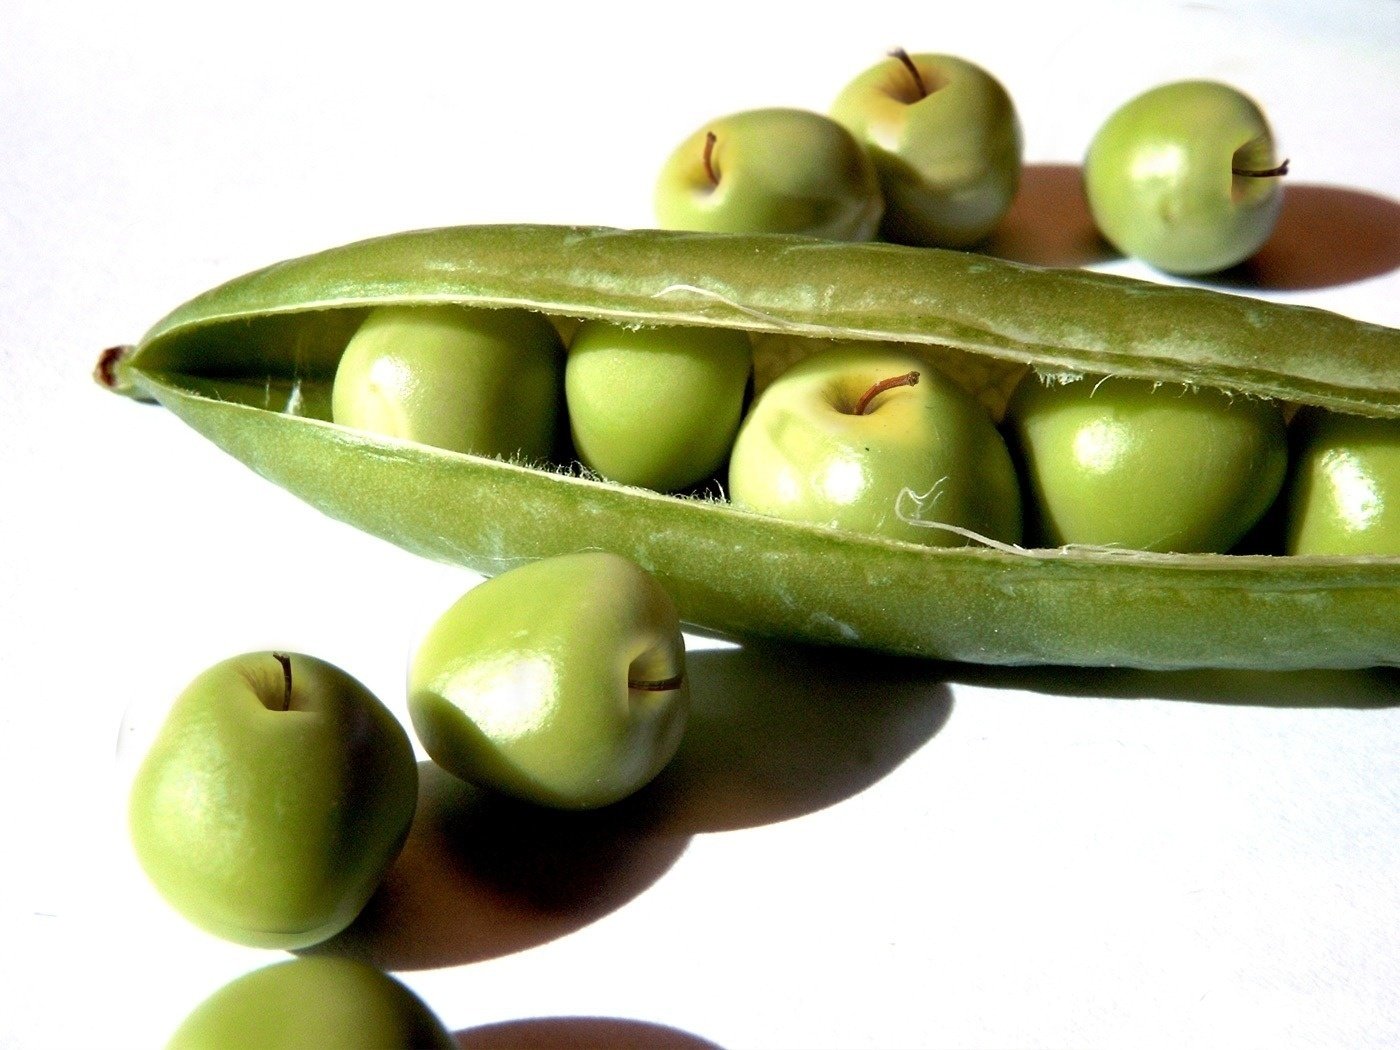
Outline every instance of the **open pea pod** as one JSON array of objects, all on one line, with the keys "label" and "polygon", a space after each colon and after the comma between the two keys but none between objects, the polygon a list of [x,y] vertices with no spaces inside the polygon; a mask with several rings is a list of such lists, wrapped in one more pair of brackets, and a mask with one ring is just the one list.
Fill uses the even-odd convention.
[{"label": "open pea pod", "polygon": [[830,338],[873,340],[916,346],[981,397],[995,416],[1025,369],[1112,374],[1200,384],[1375,416],[1400,416],[1400,332],[1316,310],[1081,271],[1041,270],[963,253],[875,244],[837,244],[793,237],[715,235],[540,226],[487,226],[419,231],[362,242],[265,268],[199,296],[158,323],[132,354],[107,370],[111,385],[154,398],[250,467],[325,512],[423,555],[493,574],[532,559],[583,549],[606,549],[630,556],[662,579],[689,623],[726,633],[763,635],[986,663],[1262,668],[1359,667],[1400,664],[1400,558],[1291,558],[1247,555],[1154,555],[1104,551],[923,547],[763,517],[712,500],[665,496],[560,472],[428,448],[350,430],[329,422],[329,392],[338,356],[367,310],[376,305],[444,302],[533,308],[557,318],[733,327],[753,332],[760,380]]}]

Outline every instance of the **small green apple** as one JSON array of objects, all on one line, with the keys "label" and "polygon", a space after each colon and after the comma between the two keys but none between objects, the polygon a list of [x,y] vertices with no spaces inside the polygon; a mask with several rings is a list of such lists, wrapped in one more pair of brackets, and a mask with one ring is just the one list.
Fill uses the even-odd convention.
[{"label": "small green apple", "polygon": [[1139,379],[1090,377],[1050,384],[1028,374],[1013,397],[1006,419],[1013,446],[1019,453],[1028,494],[1028,522],[1036,522],[1035,541],[1046,546],[1081,544],[1175,553],[1226,552],[1259,520],[1277,496],[1286,472],[1287,454],[1283,415],[1276,402],[1227,394],[1215,389],[1170,387]]},{"label": "small green apple", "polygon": [[967,541],[961,534],[926,524],[932,522],[972,531],[1002,543],[1019,542],[1021,530],[1018,484],[1006,446],[987,413],[965,390],[930,368],[926,359],[902,350],[855,344],[823,349],[782,374],[764,391],[741,426],[730,459],[729,492],[735,506],[791,520],[806,521],[928,545],[960,545]]},{"label": "small green apple", "polygon": [[736,113],[707,123],[682,142],[664,165],[655,189],[654,208],[661,228],[740,233],[797,233],[838,240],[869,240],[875,236],[883,206],[876,171],[864,150],[843,127],[823,115],[797,109],[769,108]]},{"label": "small green apple", "polygon": [[1310,408],[1301,410],[1289,425],[1294,444],[1292,472],[1288,488],[1288,520],[1286,553],[1302,555],[1369,555],[1400,556],[1400,419],[1365,418]]},{"label": "small green apple", "polygon": [[1003,86],[982,67],[955,56],[936,54],[912,55],[898,50],[848,83],[832,105],[831,114],[869,151],[878,172],[886,206],[880,233],[884,239],[907,244],[961,248],[971,246],[985,238],[1009,210],[1019,184],[1022,162],[1022,135],[1014,104]]},{"label": "small green apple", "polygon": [[138,859],[157,889],[186,918],[218,936],[254,947],[296,949],[323,941],[349,925],[372,895],[404,842],[417,802],[417,769],[409,737],[393,716],[363,685],[335,666],[301,654],[258,652],[227,659],[200,674],[177,698],[138,770],[129,797],[129,832]]},{"label": "small green apple", "polygon": [[1280,212],[1287,162],[1277,159],[1272,133],[1260,107],[1235,88],[1213,81],[1184,81],[1159,86],[1131,100],[1110,116],[1091,142],[1084,164],[1084,185],[1089,208],[1103,236],[1120,251],[1171,274],[1189,275],[1210,274],[1241,262],[1256,253],[1272,232]]},{"label": "small green apple", "polygon": [[412,660],[409,677],[409,712],[420,741],[435,763],[464,780],[546,806],[571,809],[595,808],[617,801],[648,783],[676,753],[687,717],[689,690],[685,675],[684,646],[674,603],[653,577],[627,558],[594,551],[555,557],[523,565],[478,585],[447,610],[429,631]]},{"label": "small green apple", "polygon": [[570,344],[565,376],[566,403],[576,454],[588,468],[613,481],[667,492],[681,489],[711,476],[724,462],[738,426],[752,364],[752,352],[747,336],[739,331],[698,327],[633,328],[601,320],[582,323]]},{"label": "small green apple", "polygon": [[242,976],[219,989],[191,1012],[167,1043],[167,1050],[376,1050],[454,1050],[456,1043],[437,1017],[403,984],[364,962],[330,956],[314,956],[276,963]]},{"label": "small green apple", "polygon": [[332,413],[335,423],[453,451],[505,458],[518,456],[535,461],[546,461],[554,448],[564,350],[556,330],[543,315],[523,309],[431,305],[379,307],[371,311],[347,345],[338,366],[332,393]]}]

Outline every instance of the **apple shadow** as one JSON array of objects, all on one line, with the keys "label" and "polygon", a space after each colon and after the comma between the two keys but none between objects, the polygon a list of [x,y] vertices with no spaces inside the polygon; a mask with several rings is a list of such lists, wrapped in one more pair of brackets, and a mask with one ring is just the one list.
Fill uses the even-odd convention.
[{"label": "apple shadow", "polygon": [[537,807],[468,785],[429,761],[421,763],[419,805],[404,848],[375,895],[348,930],[310,951],[360,958],[386,970],[414,970],[458,965],[504,955],[541,944],[583,927],[639,895],[668,869],[685,849],[688,836],[653,833],[617,806],[586,812],[564,812]]},{"label": "apple shadow", "polygon": [[948,720],[954,704],[940,665],[916,659],[747,639],[741,648],[700,650],[687,657],[692,684],[692,709],[686,736],[676,757],[649,787],[619,805],[636,813],[638,822],[669,833],[687,835],[752,827],[800,817],[852,797],[879,781],[934,736]]},{"label": "apple shadow", "polygon": [[1007,214],[989,236],[976,250],[981,253],[1017,262],[1049,267],[1083,267],[1117,258],[1119,254],[1099,233],[1090,213],[1082,188],[1082,170],[1078,165],[1054,163],[1025,164],[1017,194]]},{"label": "apple shadow", "polygon": [[[1381,194],[1353,188],[1288,181],[1277,224],[1267,243],[1250,259],[1220,273],[1196,279],[1200,283],[1241,289],[1303,291],[1338,286],[1383,275],[1400,267],[1400,202]],[[1082,168],[1075,164],[1039,163],[1025,165],[1019,190],[1007,215],[977,251],[1012,261],[1050,267],[1084,267],[1122,257],[1098,232],[1082,189]]]},{"label": "apple shadow", "polygon": [[1375,193],[1342,187],[1290,182],[1285,188],[1278,222],[1268,241],[1254,257],[1209,279],[1210,283],[1243,288],[1283,291],[1302,291],[1337,286],[1383,275],[1400,267],[1400,202]]},{"label": "apple shadow", "polygon": [[1400,668],[1386,667],[1361,670],[1258,671],[1240,670],[1212,670],[1153,671],[1119,668],[986,667],[973,665],[944,665],[950,680],[960,684],[1020,690],[1035,693],[1110,699],[1158,699],[1207,704],[1304,709],[1383,709],[1400,706]]},{"label": "apple shadow", "polygon": [[466,1029],[453,1033],[460,1050],[611,1050],[722,1050],[718,1044],[678,1029],[650,1022],[611,1017],[547,1017],[503,1022]]},{"label": "apple shadow", "polygon": [[737,649],[695,649],[686,660],[692,684],[692,715],[678,754],[656,780],[628,799],[596,811],[570,812],[541,808],[468,785],[429,762],[420,763],[420,800],[405,846],[375,896],[348,930],[309,951],[350,956],[396,971],[454,966],[525,950],[583,928],[644,892],[674,864],[696,833],[754,826],[800,816],[848,798],[881,779],[937,732],[952,711],[951,695],[934,663],[755,641]]}]

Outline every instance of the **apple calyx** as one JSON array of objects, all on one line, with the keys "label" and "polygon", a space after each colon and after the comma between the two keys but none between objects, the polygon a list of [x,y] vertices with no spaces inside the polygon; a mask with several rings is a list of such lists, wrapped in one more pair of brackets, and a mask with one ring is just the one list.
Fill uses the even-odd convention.
[{"label": "apple calyx", "polygon": [[864,392],[852,410],[852,414],[859,416],[867,414],[870,403],[878,394],[893,388],[917,385],[921,374],[917,371],[912,371],[908,373],[884,379],[877,382]]},{"label": "apple calyx", "polygon": [[707,131],[702,156],[704,170],[712,186],[718,186],[720,180],[713,163],[713,153],[717,140],[717,135],[712,131]]},{"label": "apple calyx", "polygon": [[928,97],[930,91],[916,65],[905,49],[898,47],[888,52],[889,56],[899,61],[909,73],[914,83],[917,94],[915,101]]},{"label": "apple calyx", "polygon": [[1232,175],[1247,177],[1259,178],[1282,177],[1288,173],[1289,165],[1289,160],[1285,159],[1282,163],[1274,167],[1266,169],[1249,169],[1231,166]]},{"label": "apple calyx", "polygon": [[273,652],[273,656],[281,666],[283,674],[283,683],[284,687],[281,711],[290,711],[292,696],[292,680],[291,659],[289,654],[282,652]]}]

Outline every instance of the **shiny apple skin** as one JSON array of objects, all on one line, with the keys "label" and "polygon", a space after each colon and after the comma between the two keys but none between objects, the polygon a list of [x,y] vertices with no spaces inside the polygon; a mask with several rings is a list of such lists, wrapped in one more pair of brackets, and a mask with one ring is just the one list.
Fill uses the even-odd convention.
[{"label": "shiny apple skin", "polygon": [[409,713],[420,741],[435,762],[461,779],[544,806],[566,809],[592,809],[620,800],[648,783],[672,759],[683,735],[689,703],[684,646],[674,603],[653,577],[627,558],[592,551],[549,558],[519,566],[472,589],[437,620],[414,654],[409,673]]},{"label": "shiny apple skin", "polygon": [[752,351],[746,334],[728,329],[671,326],[638,328],[596,320],[583,322],[570,343],[565,375],[566,402],[576,454],[585,466],[611,481],[666,492],[680,490],[710,477],[725,461],[739,423],[752,364]]},{"label": "shiny apple skin", "polygon": [[461,453],[544,462],[553,452],[559,416],[564,350],[556,330],[543,315],[523,309],[433,305],[425,306],[384,306],[371,311],[349,342],[339,362],[332,393],[333,420],[342,425]]},{"label": "shiny apple skin", "polygon": [[1013,101],[1001,83],[982,67],[959,57],[940,54],[910,55],[928,94],[921,95],[910,71],[893,56],[860,74],[837,96],[830,113],[869,150],[879,175],[886,206],[880,232],[882,239],[914,245],[965,248],[985,240],[1009,209],[1019,188],[1023,148],[1020,124]]},{"label": "shiny apple skin", "polygon": [[1288,499],[1287,553],[1301,555],[1367,555],[1400,556],[1400,419],[1367,418],[1305,408],[1292,420],[1293,458]]},{"label": "shiny apple skin", "polygon": [[283,711],[284,669],[272,652],[246,654],[218,663],[195,678],[175,702],[134,778],[128,806],[131,839],[138,859],[160,893],[191,922],[225,939],[249,946],[292,950],[316,944],[345,929],[372,895],[404,842],[417,802],[417,767],[406,731],[372,693],[345,671],[313,657],[289,653],[293,685],[291,707]]},{"label": "shiny apple skin", "polygon": [[[835,240],[862,241],[875,237],[883,207],[878,178],[869,156],[843,127],[821,114],[796,109],[772,108],[738,112],[705,124],[683,141],[664,164],[655,189],[654,207],[659,226],[666,229],[740,233],[794,233]],[[704,164],[706,135],[716,134],[710,165],[718,181],[713,181]]]},{"label": "shiny apple skin", "polygon": [[1268,171],[1280,165],[1269,125],[1259,105],[1235,88],[1214,81],[1183,81],[1155,87],[1127,103],[1111,115],[1092,140],[1084,164],[1084,186],[1091,214],[1105,238],[1118,250],[1169,273],[1189,276],[1215,273],[1248,259],[1264,245],[1275,227],[1282,204],[1282,178],[1235,175],[1232,170]]},{"label": "shiny apple skin", "polygon": [[1027,519],[1031,542],[1047,547],[1080,544],[1159,552],[1196,553],[1228,551],[1254,526],[1277,497],[1287,469],[1287,444],[1282,413],[1277,403],[1208,389],[1155,384],[1143,379],[1084,377],[1068,383],[1047,383],[1030,374],[1019,386],[1007,414],[1008,436],[1020,462],[1027,493]]},{"label": "shiny apple skin", "polygon": [[[1017,543],[1021,537],[1020,501],[1016,477],[1006,446],[985,410],[964,390],[932,369],[926,359],[912,353],[855,343],[823,349],[780,375],[761,395],[742,424],[731,455],[728,490],[735,506],[777,517],[933,546],[958,546],[969,542],[966,536],[927,523],[948,524],[1003,543]],[[918,384],[886,390],[872,399],[865,415],[852,414],[862,394],[877,382],[913,371],[920,372]]]}]

